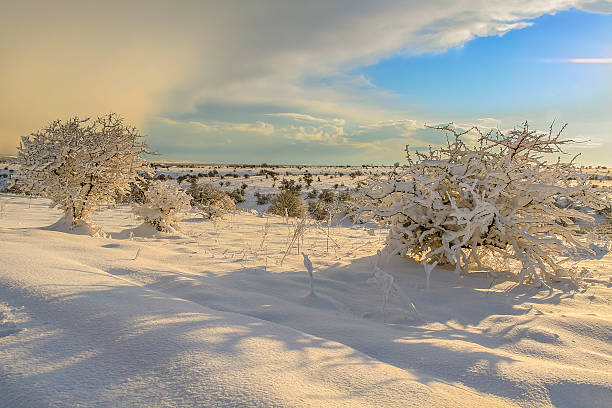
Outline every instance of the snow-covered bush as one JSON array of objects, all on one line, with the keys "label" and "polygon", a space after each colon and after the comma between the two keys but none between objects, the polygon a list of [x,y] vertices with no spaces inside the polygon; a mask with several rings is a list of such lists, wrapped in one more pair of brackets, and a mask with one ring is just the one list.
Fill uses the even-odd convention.
[{"label": "snow-covered bush", "polygon": [[188,191],[192,197],[191,202],[192,206],[199,210],[206,218],[214,218],[223,216],[226,213],[235,209],[235,201],[225,192],[216,188],[210,184],[206,184],[199,186],[193,183]]},{"label": "snow-covered bush", "polygon": [[167,232],[173,232],[179,229],[178,224],[184,217],[184,213],[191,209],[190,200],[190,196],[185,193],[185,191],[174,184],[164,182],[159,180],[151,181],[148,189],[145,193],[145,201],[142,203],[134,203],[134,211],[137,216],[143,219],[144,223],[151,225],[158,231]]},{"label": "snow-covered bush", "polygon": [[[530,130],[526,122],[522,127],[505,133],[498,130],[485,133],[476,128],[461,132],[450,125],[436,128],[449,132],[452,137],[445,146],[424,152],[415,152],[415,159],[408,152],[408,165],[395,168],[386,182],[375,182],[364,190],[371,203],[361,209],[390,223],[390,230],[387,243],[394,253],[411,256],[424,264],[452,264],[458,273],[468,271],[472,264],[483,270],[491,270],[495,262],[485,264],[484,260],[498,261],[503,260],[516,264],[520,282],[527,278],[541,285],[552,277],[566,277],[572,273],[563,267],[564,255],[569,251],[588,248],[578,235],[577,220],[592,222],[588,209],[599,209],[606,206],[610,199],[610,191],[592,186],[586,177],[571,162],[547,162],[544,156],[562,152],[561,148],[570,141],[560,139],[561,130],[557,133]],[[471,136],[477,136],[471,145],[463,141]],[[558,205],[563,201],[571,202],[569,206]]]},{"label": "snow-covered bush", "polygon": [[296,193],[290,190],[281,190],[279,193],[272,197],[268,211],[269,213],[283,216],[287,215],[291,217],[303,217],[306,211],[306,202]]},{"label": "snow-covered bush", "polygon": [[19,153],[21,185],[28,192],[50,198],[54,207],[58,207],[64,211],[64,217],[59,221],[71,230],[79,225],[89,228],[91,214],[102,205],[114,203],[116,196],[129,192],[131,183],[137,181],[139,172],[148,172],[147,162],[140,156],[147,150],[140,134],[135,128],[124,125],[123,120],[114,113],[93,120],[89,119],[82,120],[76,117],[64,122],[59,120],[52,122],[49,126],[22,138]]}]

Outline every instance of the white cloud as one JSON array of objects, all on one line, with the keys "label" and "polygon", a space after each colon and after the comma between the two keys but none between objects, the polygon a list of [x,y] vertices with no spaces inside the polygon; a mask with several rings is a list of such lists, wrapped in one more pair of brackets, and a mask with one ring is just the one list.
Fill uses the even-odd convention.
[{"label": "white cloud", "polygon": [[[255,123],[243,123],[215,122],[207,123],[200,121],[189,121],[188,124],[204,132],[246,132],[259,133],[265,135],[271,135],[274,133],[275,129],[274,125],[260,121],[256,121]],[[168,121],[164,123],[172,124],[169,122],[176,122],[173,124],[181,124],[178,122],[172,121]]]},{"label": "white cloud", "polygon": [[345,120],[340,118],[326,119],[312,116],[312,115],[296,113],[268,113],[263,116],[283,117],[293,119],[299,121],[309,122],[324,123],[334,123],[342,125],[345,123]]},{"label": "white cloud", "polygon": [[422,127],[422,123],[418,122],[417,120],[411,119],[394,119],[390,120],[387,120],[375,122],[376,123],[362,124],[360,126],[360,131],[370,130],[391,127],[400,128],[410,130]]},{"label": "white cloud", "polygon": [[586,149],[601,148],[603,145],[603,141],[596,137],[594,138],[581,136],[571,137],[571,140],[578,144],[575,147],[582,149]]},{"label": "white cloud", "polygon": [[555,59],[543,59],[542,62],[557,63],[562,63],[585,64],[612,64],[612,58],[559,58]]}]

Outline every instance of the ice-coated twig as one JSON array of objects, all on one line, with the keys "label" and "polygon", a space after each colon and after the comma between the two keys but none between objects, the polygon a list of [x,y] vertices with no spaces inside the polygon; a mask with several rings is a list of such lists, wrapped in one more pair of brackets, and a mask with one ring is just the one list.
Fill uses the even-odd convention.
[{"label": "ice-coated twig", "polygon": [[269,218],[267,218],[264,226],[262,229],[262,239],[259,248],[262,249],[265,243],[267,236],[269,232],[269,226],[270,228],[269,222]]},{"label": "ice-coated twig", "polygon": [[308,227],[308,220],[305,216],[294,224],[293,236],[292,236],[291,240],[288,244],[287,248],[279,264],[282,265],[286,257],[297,240],[304,234]]},{"label": "ice-coated twig", "polygon": [[309,275],[310,291],[310,296],[314,295],[313,271],[313,266],[311,261],[308,256],[308,255],[303,252],[302,253],[304,259],[303,262],[306,269]]},{"label": "ice-coated twig", "polygon": [[426,274],[426,291],[430,291],[430,275],[433,268],[439,263],[436,261],[432,263],[427,263],[425,260],[421,262],[423,266]]},{"label": "ice-coated twig", "polygon": [[374,267],[374,276],[368,280],[368,282],[377,284],[382,293],[383,297],[382,312],[383,310],[383,319],[386,323],[386,313],[387,305],[391,296],[395,295],[405,302],[412,310],[418,319],[422,320],[420,315],[410,297],[404,293],[398,285],[394,281],[393,276],[389,274],[379,267],[379,264],[382,254],[380,250],[377,251],[377,256]]}]

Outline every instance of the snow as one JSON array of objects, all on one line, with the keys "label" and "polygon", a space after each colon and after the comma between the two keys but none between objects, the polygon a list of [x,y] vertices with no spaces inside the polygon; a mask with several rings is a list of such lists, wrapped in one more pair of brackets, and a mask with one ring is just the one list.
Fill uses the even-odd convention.
[{"label": "snow", "polygon": [[[127,206],[99,211],[92,219],[105,230],[106,237],[90,237],[47,228],[63,215],[44,199],[2,194],[4,210],[0,217],[0,407],[97,406],[507,406],[608,407],[612,398],[612,257],[605,243],[597,244],[596,255],[582,265],[585,269],[578,284],[558,283],[545,291],[480,272],[457,278],[453,271],[435,267],[429,276],[429,290],[422,265],[397,257],[376,256],[383,245],[385,231],[374,231],[365,226],[332,226],[329,253],[324,231],[314,227],[305,229],[299,253],[294,246],[280,265],[295,228],[282,217],[239,211],[220,220],[205,220],[194,214],[180,222],[181,232],[167,234],[143,228]],[[374,277],[390,275],[392,287],[383,311],[383,294]],[[314,292],[304,263],[306,256],[313,265]],[[413,303],[419,314],[414,313],[407,300]]]}]

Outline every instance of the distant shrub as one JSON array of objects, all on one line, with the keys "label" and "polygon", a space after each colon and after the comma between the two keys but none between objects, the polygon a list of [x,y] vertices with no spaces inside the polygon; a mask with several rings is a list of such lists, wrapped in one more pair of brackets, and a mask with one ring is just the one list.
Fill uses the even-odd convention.
[{"label": "distant shrub", "polygon": [[331,203],[333,202],[335,197],[335,193],[332,191],[325,189],[320,192],[319,197],[320,200],[327,203]]},{"label": "distant shrub", "polygon": [[269,203],[270,201],[271,195],[269,194],[265,194],[258,192],[255,193],[256,200],[256,204],[259,205],[264,205]]},{"label": "distant shrub", "polygon": [[306,197],[309,199],[312,199],[317,198],[318,194],[318,191],[315,189],[314,189],[309,192],[308,192]]},{"label": "distant shrub", "polygon": [[188,191],[192,197],[191,204],[207,218],[215,218],[223,216],[226,213],[235,209],[235,201],[225,192],[216,188],[210,184],[205,184],[201,186],[196,185],[192,185]]},{"label": "distant shrub", "polygon": [[235,201],[236,205],[245,201],[245,190],[236,188],[227,194]]},{"label": "distant shrub", "polygon": [[130,183],[130,191],[127,193],[117,198],[117,203],[122,204],[129,204],[136,203],[140,204],[145,202],[146,198],[145,193],[149,186],[150,180],[144,179],[139,182]]},{"label": "distant shrub", "polygon": [[314,219],[319,221],[328,220],[330,215],[330,212],[326,204],[320,200],[319,200],[308,203],[308,209],[309,213]]},{"label": "distant shrub", "polygon": [[303,179],[307,187],[310,187],[313,181],[313,177],[312,174],[308,173],[306,173],[303,175]]},{"label": "distant shrub", "polygon": [[314,219],[319,220],[328,220],[330,216],[343,213],[347,213],[353,208],[353,198],[350,193],[346,192],[335,193],[334,191],[324,190],[319,195],[318,200],[309,203],[308,208],[309,212]]},{"label": "distant shrub", "polygon": [[271,203],[268,212],[274,214],[283,216],[288,215],[292,217],[303,217],[306,211],[306,202],[297,194],[289,190],[283,190],[271,199]]},{"label": "distant shrub", "polygon": [[293,194],[298,194],[300,193],[302,189],[302,185],[298,184],[297,184],[295,180],[282,179],[280,187],[279,187],[281,191],[287,191]]}]

